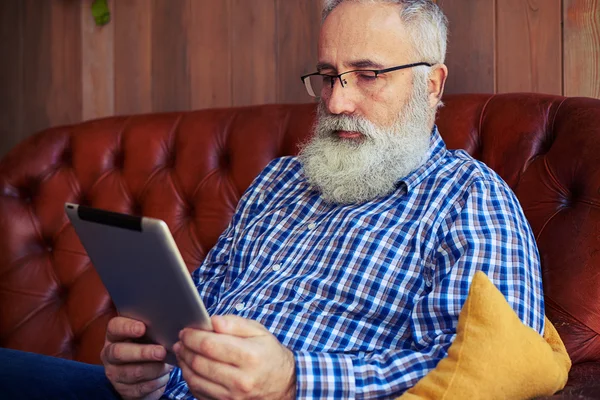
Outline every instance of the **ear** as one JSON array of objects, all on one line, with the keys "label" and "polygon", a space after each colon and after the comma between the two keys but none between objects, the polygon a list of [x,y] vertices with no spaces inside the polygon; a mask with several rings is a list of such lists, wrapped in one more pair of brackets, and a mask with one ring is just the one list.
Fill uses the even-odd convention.
[{"label": "ear", "polygon": [[437,64],[432,67],[432,69],[429,75],[428,87],[429,97],[429,103],[431,108],[435,108],[437,104],[441,101],[448,72],[447,66],[444,64]]}]

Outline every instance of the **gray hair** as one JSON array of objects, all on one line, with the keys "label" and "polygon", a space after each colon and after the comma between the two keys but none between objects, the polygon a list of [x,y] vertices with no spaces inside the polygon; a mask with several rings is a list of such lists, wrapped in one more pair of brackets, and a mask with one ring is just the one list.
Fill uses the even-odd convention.
[{"label": "gray hair", "polygon": [[411,61],[418,62],[426,62],[434,64],[440,63],[444,63],[446,54],[448,31],[448,21],[446,17],[439,7],[431,0],[324,0],[322,18],[323,22],[333,10],[344,1],[355,1],[363,3],[387,3],[400,5],[399,9],[401,21],[408,26],[411,37],[416,54],[419,59]]}]

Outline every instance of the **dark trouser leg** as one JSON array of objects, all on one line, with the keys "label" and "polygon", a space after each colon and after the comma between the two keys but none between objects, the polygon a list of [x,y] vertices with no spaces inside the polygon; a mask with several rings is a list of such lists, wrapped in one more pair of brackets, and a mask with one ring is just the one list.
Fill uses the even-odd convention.
[{"label": "dark trouser leg", "polygon": [[75,399],[121,399],[105,376],[103,367],[52,357],[0,348],[0,399],[62,399],[66,400]]}]

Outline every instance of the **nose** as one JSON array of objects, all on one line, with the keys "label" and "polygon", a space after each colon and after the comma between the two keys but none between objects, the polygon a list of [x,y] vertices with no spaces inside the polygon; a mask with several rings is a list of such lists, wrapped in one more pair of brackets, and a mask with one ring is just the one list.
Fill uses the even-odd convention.
[{"label": "nose", "polygon": [[333,88],[329,96],[324,99],[326,105],[329,112],[336,115],[343,114],[352,115],[356,109],[356,102],[354,98],[354,89],[346,84],[343,88],[338,79],[334,84]]}]

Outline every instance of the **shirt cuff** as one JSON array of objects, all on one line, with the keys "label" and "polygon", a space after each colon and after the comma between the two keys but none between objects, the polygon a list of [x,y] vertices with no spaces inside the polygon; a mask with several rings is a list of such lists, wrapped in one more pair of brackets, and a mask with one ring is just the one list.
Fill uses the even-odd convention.
[{"label": "shirt cuff", "polygon": [[351,356],[342,354],[328,353],[321,353],[301,351],[294,352],[296,368],[296,378],[297,382],[296,395],[297,399],[354,399],[356,391],[353,364]]}]

